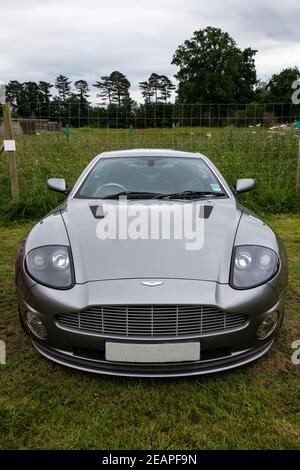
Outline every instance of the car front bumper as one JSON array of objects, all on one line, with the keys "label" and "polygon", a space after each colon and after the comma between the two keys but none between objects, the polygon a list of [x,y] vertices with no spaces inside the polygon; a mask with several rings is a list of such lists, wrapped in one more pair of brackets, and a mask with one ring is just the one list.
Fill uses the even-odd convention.
[{"label": "car front bumper", "polygon": [[207,374],[225,371],[247,364],[259,358],[268,352],[273,343],[274,339],[259,347],[233,353],[214,359],[210,359],[191,362],[186,362],[162,364],[133,364],[117,362],[109,362],[99,357],[91,350],[78,350],[76,354],[69,352],[46,348],[36,341],[32,341],[35,348],[41,355],[59,364],[83,371],[107,375],[112,375],[134,377],[156,378],[169,377],[192,376]]},{"label": "car front bumper", "polygon": [[[197,375],[228,370],[248,363],[260,357],[270,349],[281,323],[283,315],[285,292],[279,293],[271,286],[267,284],[250,290],[239,291],[232,289],[229,285],[206,281],[163,279],[163,284],[155,288],[144,286],[139,279],[99,281],[78,285],[68,291],[59,291],[36,284],[25,289],[18,290],[18,297],[21,319],[24,324],[27,310],[37,314],[46,327],[48,333],[45,339],[38,339],[32,332],[28,331],[34,346],[40,354],[60,364],[85,371],[114,375],[149,377],[168,377]],[[58,314],[79,312],[89,306],[100,305],[131,305],[154,304],[158,305],[175,304],[207,305],[216,306],[226,312],[244,313],[248,316],[248,323],[241,328],[219,333],[205,333],[188,337],[154,337],[150,338],[136,337],[118,337],[110,335],[102,335],[79,331],[71,331],[60,327],[56,320]],[[114,362],[105,360],[105,344],[107,340],[134,343],[156,343],[200,341],[201,355],[199,361],[154,364]],[[257,329],[268,313],[275,310],[280,313],[280,322],[274,331],[264,340],[257,339]]]}]

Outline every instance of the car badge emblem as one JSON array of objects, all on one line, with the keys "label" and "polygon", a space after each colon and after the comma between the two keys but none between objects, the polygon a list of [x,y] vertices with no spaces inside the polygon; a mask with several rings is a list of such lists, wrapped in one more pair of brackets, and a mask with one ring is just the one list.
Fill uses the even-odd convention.
[{"label": "car badge emblem", "polygon": [[140,283],[142,284],[149,287],[156,287],[161,285],[164,283],[161,281],[144,281]]}]

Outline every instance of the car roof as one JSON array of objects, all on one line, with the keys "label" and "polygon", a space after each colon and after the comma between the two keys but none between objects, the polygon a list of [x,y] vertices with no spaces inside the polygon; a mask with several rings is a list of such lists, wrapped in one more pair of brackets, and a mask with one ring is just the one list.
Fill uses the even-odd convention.
[{"label": "car roof", "polygon": [[177,157],[200,158],[204,157],[201,154],[197,153],[182,151],[167,149],[159,149],[143,148],[138,149],[133,149],[113,151],[105,152],[100,155],[100,159],[105,158],[128,157],[145,157],[149,156],[154,157]]}]

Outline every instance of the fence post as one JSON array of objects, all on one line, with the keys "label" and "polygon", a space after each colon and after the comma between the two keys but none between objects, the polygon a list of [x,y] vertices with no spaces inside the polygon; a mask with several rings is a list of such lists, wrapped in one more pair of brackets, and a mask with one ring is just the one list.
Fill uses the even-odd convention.
[{"label": "fence post", "polygon": [[[19,188],[17,171],[16,156],[15,151],[8,151],[9,157],[9,167],[10,177],[11,189],[12,199],[17,199],[19,196]],[[12,140],[13,136],[11,116],[10,107],[8,103],[3,103],[2,106],[3,115],[4,131],[4,140]]]}]

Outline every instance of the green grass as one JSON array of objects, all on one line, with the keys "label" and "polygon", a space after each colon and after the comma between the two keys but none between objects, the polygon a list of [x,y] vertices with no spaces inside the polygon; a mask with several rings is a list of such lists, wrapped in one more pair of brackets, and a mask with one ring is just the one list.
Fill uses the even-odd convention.
[{"label": "green grass", "polygon": [[103,151],[136,147],[169,148],[202,152],[212,159],[232,186],[237,178],[252,177],[257,180],[257,190],[240,198],[242,202],[261,213],[283,213],[298,212],[300,203],[300,195],[295,195],[297,161],[298,155],[299,133],[293,129],[271,131],[265,128],[205,128],[184,127],[173,129],[135,129],[131,138],[127,129],[95,129],[87,128],[72,130],[71,144],[66,144],[63,132],[52,133],[44,132],[39,135],[17,137],[17,158],[21,195],[20,199],[12,204],[10,194],[7,157],[2,155],[0,161],[0,217],[4,220],[16,220],[41,217],[61,200],[58,196],[46,190],[46,180],[51,177],[63,177],[72,185],[91,158]]},{"label": "green grass", "polygon": [[111,378],[90,375],[70,370],[51,363],[39,356],[33,349],[18,323],[14,284],[14,262],[17,243],[30,227],[29,223],[18,223],[0,226],[1,257],[0,262],[0,339],[5,340],[7,347],[7,365],[0,366],[0,449],[128,449],[132,448],[169,449],[300,449],[300,367],[291,363],[291,343],[300,337],[299,309],[300,297],[300,215],[268,217],[271,224],[287,242],[290,262],[290,284],[285,321],[279,337],[271,350],[265,357],[249,366],[227,373],[190,379],[158,380]]}]

